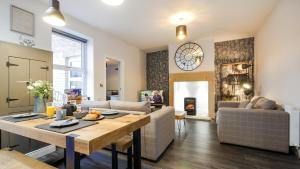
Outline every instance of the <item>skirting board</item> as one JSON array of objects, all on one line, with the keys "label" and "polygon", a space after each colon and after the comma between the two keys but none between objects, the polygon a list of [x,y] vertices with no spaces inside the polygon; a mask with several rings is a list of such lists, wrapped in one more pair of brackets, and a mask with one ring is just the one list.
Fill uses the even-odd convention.
[{"label": "skirting board", "polygon": [[52,153],[56,151],[56,146],[54,145],[51,145],[44,147],[34,151],[27,153],[26,155],[32,158],[37,159],[48,154]]}]

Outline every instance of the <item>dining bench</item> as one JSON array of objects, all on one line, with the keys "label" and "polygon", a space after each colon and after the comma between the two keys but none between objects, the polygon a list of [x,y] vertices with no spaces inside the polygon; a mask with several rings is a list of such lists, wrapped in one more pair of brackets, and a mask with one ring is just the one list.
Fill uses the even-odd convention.
[{"label": "dining bench", "polygon": [[0,150],[0,169],[58,169],[54,167],[42,162],[25,155],[14,150],[12,150],[8,148],[4,148]]}]

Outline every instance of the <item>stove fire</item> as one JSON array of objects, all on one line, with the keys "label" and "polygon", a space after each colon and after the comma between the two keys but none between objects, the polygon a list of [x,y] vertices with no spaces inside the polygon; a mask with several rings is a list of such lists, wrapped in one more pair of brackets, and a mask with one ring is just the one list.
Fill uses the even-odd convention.
[{"label": "stove fire", "polygon": [[196,98],[192,98],[190,97],[188,98],[184,98],[184,102],[185,110],[187,113],[187,115],[196,115]]}]

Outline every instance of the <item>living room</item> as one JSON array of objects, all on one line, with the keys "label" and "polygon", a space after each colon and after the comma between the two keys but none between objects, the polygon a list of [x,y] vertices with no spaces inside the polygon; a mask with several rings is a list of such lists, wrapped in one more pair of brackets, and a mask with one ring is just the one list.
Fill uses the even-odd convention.
[{"label": "living room", "polygon": [[142,0],[77,0],[0,0],[0,70],[1,74],[0,105],[1,109],[0,130],[0,168],[6,169],[23,168],[29,169],[40,168],[94,169],[111,168],[143,168],[147,169],[196,168],[265,168],[292,169],[300,167],[300,104],[297,97],[300,93],[299,87],[300,35],[300,1],[296,0],[183,0]]}]

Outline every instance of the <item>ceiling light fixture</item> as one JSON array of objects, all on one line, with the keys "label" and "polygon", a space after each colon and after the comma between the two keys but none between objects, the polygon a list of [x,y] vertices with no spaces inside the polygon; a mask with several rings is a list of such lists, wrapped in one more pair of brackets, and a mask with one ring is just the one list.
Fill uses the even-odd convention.
[{"label": "ceiling light fixture", "polygon": [[59,1],[57,0],[49,0],[50,7],[46,10],[45,15],[43,18],[43,20],[47,23],[51,25],[58,26],[65,26],[66,24],[63,14],[60,12],[60,8]]},{"label": "ceiling light fixture", "polygon": [[190,23],[191,23],[194,18],[194,17],[193,13],[184,11],[183,12],[179,12],[175,14],[169,18],[169,22],[174,25],[186,25]]},{"label": "ceiling light fixture", "polygon": [[182,40],[186,38],[187,36],[187,26],[185,25],[180,25],[176,27],[176,35],[177,39]]},{"label": "ceiling light fixture", "polygon": [[124,1],[125,0],[102,0],[102,2],[108,5],[113,6],[117,6],[121,5]]}]

